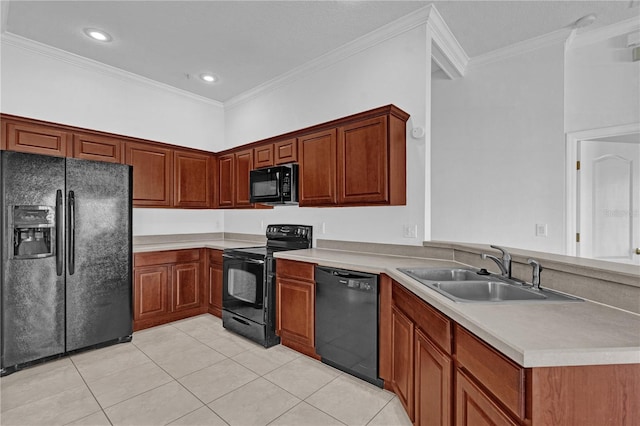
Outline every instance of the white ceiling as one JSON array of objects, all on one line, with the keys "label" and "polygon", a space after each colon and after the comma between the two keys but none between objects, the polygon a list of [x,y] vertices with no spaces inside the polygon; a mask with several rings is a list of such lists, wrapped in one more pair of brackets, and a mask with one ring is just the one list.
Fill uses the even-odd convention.
[{"label": "white ceiling", "polygon": [[[2,31],[42,43],[212,99],[223,102],[283,74],[395,20],[433,3],[470,58],[519,42],[571,26],[574,21],[590,12],[599,16],[595,24],[579,31],[586,31],[638,16],[640,12],[637,0],[590,1],[307,1],[37,1],[3,0]],[[95,27],[108,31],[113,37],[112,43],[97,43],[83,35],[84,27]],[[206,71],[215,73],[221,79],[215,84],[204,84],[197,76]]]}]

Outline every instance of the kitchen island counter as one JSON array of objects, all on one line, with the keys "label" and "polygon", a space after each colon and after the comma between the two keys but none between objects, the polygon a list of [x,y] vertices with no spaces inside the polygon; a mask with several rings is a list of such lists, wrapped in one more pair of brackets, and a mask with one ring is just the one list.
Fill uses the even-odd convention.
[{"label": "kitchen island counter", "polygon": [[452,301],[397,270],[396,268],[468,266],[449,260],[419,258],[373,254],[316,248],[276,253],[275,258],[291,260],[379,274],[384,273],[422,299],[523,367],[541,367],[622,364],[640,364],[640,316],[626,311],[586,300],[582,302],[545,302],[459,303]]}]

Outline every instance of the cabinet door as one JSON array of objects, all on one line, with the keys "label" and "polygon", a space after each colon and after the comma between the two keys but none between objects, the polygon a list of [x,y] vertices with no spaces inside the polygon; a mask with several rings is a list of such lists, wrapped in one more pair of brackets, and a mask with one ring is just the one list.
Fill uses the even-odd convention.
[{"label": "cabinet door", "polygon": [[392,384],[393,388],[409,417],[413,422],[414,418],[414,323],[395,307],[392,310]]},{"label": "cabinet door", "polygon": [[235,154],[230,154],[219,157],[218,162],[218,194],[217,207],[234,207],[234,202],[235,185],[234,182],[234,166]]},{"label": "cabinet door", "polygon": [[50,127],[34,124],[8,122],[6,125],[6,149],[14,151],[63,157],[67,156],[71,151],[71,134],[65,131]]},{"label": "cabinet door", "polygon": [[209,175],[210,163],[210,155],[189,152],[177,151],[174,154],[174,205],[177,207],[197,207],[206,208],[210,206],[211,198],[211,192]]},{"label": "cabinet door", "polygon": [[485,425],[489,426],[500,425],[518,425],[510,417],[465,374],[458,370],[456,373],[456,400],[455,404],[456,408],[455,424],[459,426],[481,426]]},{"label": "cabinet door", "polygon": [[260,147],[254,148],[253,152],[254,160],[254,168],[270,167],[274,165],[274,144],[268,144]]},{"label": "cabinet door", "polygon": [[336,191],[336,129],[329,130],[307,135],[298,139],[299,160],[300,164],[299,179],[299,204],[303,206],[324,205],[333,205],[337,202]]},{"label": "cabinet door", "polygon": [[162,316],[168,314],[168,301],[167,294],[169,274],[169,266],[150,266],[140,268],[136,267],[134,271],[134,320],[137,321]]},{"label": "cabinet door", "polygon": [[451,407],[452,359],[436,347],[421,330],[416,330],[415,341],[415,379],[414,383],[415,397],[415,424],[427,426],[434,425],[451,425]]},{"label": "cabinet door", "polygon": [[173,174],[172,169],[172,151],[168,149],[158,147],[154,145],[141,143],[127,142],[125,158],[126,164],[133,166],[133,206],[169,207],[172,203]]},{"label": "cabinet door", "polygon": [[73,157],[83,159],[107,162],[120,163],[124,163],[124,143],[119,140],[111,138],[94,135],[82,134],[74,134],[73,139]]},{"label": "cabinet door", "polygon": [[223,278],[222,259],[222,250],[209,250],[209,255],[208,298],[209,312],[217,316],[221,317],[222,309]]},{"label": "cabinet door", "polygon": [[313,348],[315,343],[315,324],[314,320],[315,314],[315,284],[311,282],[296,281],[283,278],[278,278],[276,288],[276,302],[277,316],[276,320],[277,334],[284,339],[289,339],[308,347]]},{"label": "cabinet door", "polygon": [[251,150],[241,151],[236,153],[235,172],[235,180],[236,190],[235,206],[250,206],[250,172],[253,168],[253,151]]},{"label": "cabinet door", "polygon": [[339,204],[387,203],[389,200],[388,161],[387,121],[386,116],[365,120],[338,128],[338,200]]},{"label": "cabinet door", "polygon": [[274,143],[274,147],[275,163],[276,165],[289,163],[298,161],[297,139],[295,138],[286,140],[280,141]]},{"label": "cabinet door", "polygon": [[200,263],[187,263],[185,264],[176,264],[173,268],[172,293],[172,311],[176,311],[200,307],[201,294],[200,283]]}]

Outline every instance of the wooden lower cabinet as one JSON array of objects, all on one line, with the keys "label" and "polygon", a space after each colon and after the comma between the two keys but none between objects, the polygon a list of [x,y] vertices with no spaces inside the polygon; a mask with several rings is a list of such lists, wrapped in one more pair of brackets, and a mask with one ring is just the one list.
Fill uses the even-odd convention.
[{"label": "wooden lower cabinet", "polygon": [[438,348],[419,328],[415,333],[415,368],[414,380],[415,416],[416,420],[414,424],[427,426],[432,425],[450,425],[452,420],[452,409],[451,405],[453,364],[451,357]]},{"label": "wooden lower cabinet", "polygon": [[199,263],[187,263],[177,264],[172,267],[173,272],[172,289],[172,301],[171,310],[174,312],[201,307],[202,292],[201,287],[201,273],[202,265]]},{"label": "wooden lower cabinet", "polygon": [[[568,366],[525,368],[520,366],[390,278],[382,274],[380,292],[380,371],[386,388],[395,392],[414,425],[573,425],[636,425],[640,416],[640,364]],[[383,326],[388,321],[391,327]]]},{"label": "wooden lower cabinet", "polygon": [[153,266],[135,268],[134,279],[134,321],[140,321],[164,316],[169,313],[168,298],[168,286],[170,274],[170,267],[165,265]]},{"label": "wooden lower cabinet", "polygon": [[208,256],[209,262],[208,267],[209,271],[208,276],[208,312],[216,316],[221,317],[222,313],[223,285],[223,265],[222,250],[218,250],[208,249]]},{"label": "wooden lower cabinet", "polygon": [[394,307],[392,310],[392,360],[391,377],[393,389],[406,411],[410,419],[414,422],[414,332],[414,323],[399,310]]},{"label": "wooden lower cabinet", "polygon": [[314,358],[319,358],[315,352],[315,291],[314,264],[282,260],[278,259],[277,263],[276,292],[276,334],[280,336],[282,344]]},{"label": "wooden lower cabinet", "polygon": [[204,249],[188,249],[167,251],[138,253],[134,254],[134,331],[185,318],[207,312],[204,302]]},{"label": "wooden lower cabinet", "polygon": [[434,341],[438,341],[446,348],[450,348],[450,336],[443,336],[443,331],[450,334],[450,321],[396,283],[392,284],[391,364],[391,388],[397,395],[409,417],[415,425],[451,425],[452,415],[451,401],[452,397],[452,381],[453,361],[450,354]]},{"label": "wooden lower cabinet", "polygon": [[484,393],[478,385],[464,373],[459,370],[456,373],[456,420],[455,424],[458,426],[480,426],[517,425],[508,414],[503,411],[493,398]]}]

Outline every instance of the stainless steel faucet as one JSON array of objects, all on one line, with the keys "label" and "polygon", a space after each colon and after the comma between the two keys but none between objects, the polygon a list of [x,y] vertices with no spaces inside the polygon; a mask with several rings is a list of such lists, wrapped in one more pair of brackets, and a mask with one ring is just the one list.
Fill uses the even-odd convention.
[{"label": "stainless steel faucet", "polygon": [[532,281],[532,285],[534,289],[539,290],[540,288],[540,272],[542,268],[541,264],[537,261],[535,259],[529,258],[528,260],[527,258],[527,263],[531,265],[533,269]]},{"label": "stainless steel faucet", "polygon": [[511,278],[511,261],[512,259],[510,254],[505,248],[494,245],[489,246],[500,251],[501,251],[502,255],[501,259],[493,255],[488,254],[484,253],[481,254],[482,259],[491,259],[497,264],[501,271],[501,275],[507,278]]}]

